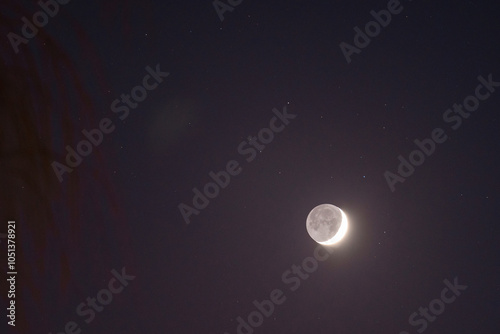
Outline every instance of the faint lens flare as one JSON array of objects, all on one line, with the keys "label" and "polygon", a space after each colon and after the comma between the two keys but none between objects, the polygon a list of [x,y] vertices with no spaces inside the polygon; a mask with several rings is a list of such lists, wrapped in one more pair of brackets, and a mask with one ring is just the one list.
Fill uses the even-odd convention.
[{"label": "faint lens flare", "polygon": [[[107,76],[107,64],[100,56],[100,49],[90,37],[88,27],[82,25],[61,7],[57,19],[48,23],[52,28],[40,29],[28,45],[21,45],[19,55],[7,46],[0,51],[0,171],[5,178],[0,188],[1,214],[3,221],[15,219],[22,228],[16,231],[16,237],[24,241],[16,244],[16,259],[30,275],[19,275],[17,283],[24,289],[15,299],[27,310],[38,310],[34,312],[19,312],[16,316],[16,329],[21,333],[48,332],[50,327],[61,319],[56,311],[70,305],[73,293],[84,294],[89,280],[78,273],[84,273],[89,277],[94,277],[109,268],[109,262],[120,259],[127,260],[127,266],[137,263],[130,240],[134,239],[129,229],[128,219],[110,175],[108,158],[103,149],[97,151],[88,167],[80,170],[63,186],[56,183],[50,163],[60,157],[65,145],[76,142],[81,136],[81,124],[93,124],[102,116],[98,106],[107,101],[106,93],[112,91]],[[0,21],[0,34],[5,36],[12,31],[18,33],[22,25],[21,17],[33,16],[33,6],[28,6],[21,1],[8,0],[0,2],[0,11],[4,17]],[[119,9],[129,8],[139,15],[138,7],[131,2],[116,4]],[[65,36],[54,34],[56,20],[67,28]],[[120,24],[114,12],[101,11],[114,20],[105,19],[104,23]],[[6,243],[5,234],[0,235],[2,249]],[[101,251],[104,244],[114,252]],[[1,294],[0,303],[6,301],[7,294]],[[123,35],[123,40],[129,40],[131,34]],[[64,42],[67,36],[72,36],[69,44]],[[110,32],[114,39],[117,34]]]},{"label": "faint lens flare", "polygon": [[149,133],[149,148],[154,152],[163,153],[165,149],[169,149],[179,143],[192,133],[196,124],[198,123],[198,114],[199,106],[193,101],[187,99],[182,101],[173,101],[160,108],[155,108],[158,110],[150,120]]}]

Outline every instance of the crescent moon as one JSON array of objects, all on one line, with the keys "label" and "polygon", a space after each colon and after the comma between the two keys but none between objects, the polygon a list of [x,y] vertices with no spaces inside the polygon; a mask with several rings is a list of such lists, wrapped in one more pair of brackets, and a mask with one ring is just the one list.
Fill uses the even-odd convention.
[{"label": "crescent moon", "polygon": [[341,225],[337,233],[330,239],[326,241],[322,242],[317,242],[323,245],[332,245],[338,242],[344,237],[347,232],[348,226],[348,222],[347,217],[343,211],[339,208],[341,212],[342,216],[342,220]]}]

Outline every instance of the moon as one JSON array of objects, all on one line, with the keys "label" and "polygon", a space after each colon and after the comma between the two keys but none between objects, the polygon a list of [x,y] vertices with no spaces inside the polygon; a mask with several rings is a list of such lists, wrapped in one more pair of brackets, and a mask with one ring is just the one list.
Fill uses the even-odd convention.
[{"label": "moon", "polygon": [[348,225],[347,217],[341,209],[331,204],[321,204],[312,209],[306,220],[306,227],[310,237],[318,243],[324,245],[332,245],[340,241],[345,235],[347,231]]}]

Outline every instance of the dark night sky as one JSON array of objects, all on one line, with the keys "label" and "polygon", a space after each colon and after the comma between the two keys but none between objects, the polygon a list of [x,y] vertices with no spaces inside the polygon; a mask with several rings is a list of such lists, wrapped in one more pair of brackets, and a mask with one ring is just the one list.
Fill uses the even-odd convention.
[{"label": "dark night sky", "polygon": [[[0,5],[2,18],[2,131],[0,135],[4,178],[1,233],[7,233],[7,220],[17,220],[17,328],[8,325],[4,314],[1,326],[9,333],[64,333],[65,324],[73,320],[82,333],[237,333],[238,317],[245,319],[256,309],[252,301],[270,299],[271,290],[281,289],[286,299],[253,333],[421,333],[426,322],[425,333],[499,333],[499,295],[499,133],[500,87],[480,88],[480,94],[491,94],[463,119],[459,127],[443,118],[447,110],[476,94],[479,76],[500,83],[498,23],[499,5],[494,1],[402,1],[389,24],[348,62],[339,45],[344,42],[354,46],[355,26],[363,30],[373,18],[369,11],[387,10],[388,1],[243,1],[225,14],[222,22],[211,1],[175,2],[154,0],[100,3],[74,0],[63,6],[17,54],[6,36],[10,31],[20,35],[23,16],[30,17],[41,8],[34,2],[6,1]],[[304,223],[312,207],[329,202],[344,210],[350,221],[347,235],[294,292],[281,275],[313,254],[318,244],[308,236]],[[193,188],[201,189],[211,180],[208,173],[223,171],[230,160],[237,161],[242,171],[186,225],[178,206],[182,203],[193,207]],[[60,183],[50,163],[65,163],[67,144],[75,150],[84,130],[94,129],[107,117],[115,127],[71,173],[64,173]],[[396,183],[392,192],[384,173],[398,173],[399,155],[405,159],[438,127],[447,137],[403,183]],[[123,121],[109,106],[122,94],[129,94],[158,63],[161,71],[169,73]],[[123,268],[135,278],[87,323],[76,311],[78,305],[107,287],[114,274]],[[296,115],[252,161],[238,151],[239,144],[269,125],[275,110]],[[431,321],[418,314],[410,324],[411,314],[440,298],[442,290],[455,279],[467,288]],[[2,273],[7,273],[6,244],[1,240]],[[1,307],[7,307],[7,286],[2,285]]]}]

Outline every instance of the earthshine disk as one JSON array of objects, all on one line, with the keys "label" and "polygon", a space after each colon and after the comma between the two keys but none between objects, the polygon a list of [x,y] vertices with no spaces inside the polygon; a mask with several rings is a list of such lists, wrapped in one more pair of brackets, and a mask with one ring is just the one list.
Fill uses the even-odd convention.
[{"label": "earthshine disk", "polygon": [[348,225],[347,217],[341,209],[331,204],[321,204],[312,209],[306,220],[306,227],[309,234],[313,240],[322,245],[332,245],[340,241],[345,235],[347,231]]}]

